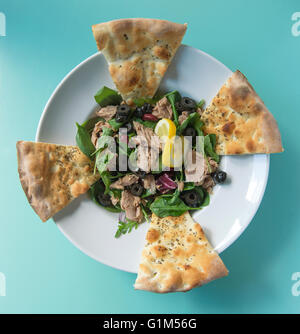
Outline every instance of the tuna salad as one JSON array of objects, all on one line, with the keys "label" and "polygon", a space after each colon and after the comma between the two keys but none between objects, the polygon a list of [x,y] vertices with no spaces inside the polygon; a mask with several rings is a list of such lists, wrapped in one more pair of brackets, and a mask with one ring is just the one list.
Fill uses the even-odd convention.
[{"label": "tuna salad", "polygon": [[144,221],[149,221],[152,212],[160,217],[173,216],[179,216],[188,211],[198,210],[209,204],[211,194],[215,185],[224,183],[227,176],[225,171],[220,170],[219,166],[220,158],[215,151],[216,139],[215,135],[205,134],[203,130],[204,124],[201,118],[204,101],[198,102],[188,97],[182,97],[178,91],[173,91],[161,96],[150,99],[138,99],[131,105],[127,105],[122,99],[119,93],[107,87],[103,87],[95,94],[95,100],[100,106],[93,117],[82,124],[76,123],[77,128],[76,141],[81,151],[94,161],[94,173],[100,173],[100,180],[93,184],[89,191],[91,199],[98,205],[109,211],[119,213],[119,220],[115,236],[119,237],[137,227]]}]

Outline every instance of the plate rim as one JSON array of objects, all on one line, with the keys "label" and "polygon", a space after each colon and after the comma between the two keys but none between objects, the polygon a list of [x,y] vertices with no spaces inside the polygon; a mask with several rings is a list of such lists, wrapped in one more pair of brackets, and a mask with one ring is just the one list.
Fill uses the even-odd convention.
[{"label": "plate rim", "polygon": [[[82,61],[69,71],[63,78],[56,87],[48,99],[42,112],[39,120],[35,136],[35,142],[38,142],[41,135],[41,130],[44,119],[48,109],[53,100],[60,89],[69,78],[81,67],[86,63],[99,56],[104,54],[98,51],[93,54]],[[225,243],[218,252],[219,255],[225,250],[235,243],[235,242],[242,234],[252,221],[257,212],[265,193],[265,192],[269,177],[270,159],[270,154],[262,154],[266,156],[265,169],[264,171],[265,175],[264,181],[260,195],[253,210],[252,215],[249,216],[247,224],[243,225],[235,235],[230,241],[230,243]],[[136,274],[136,271],[122,269],[106,261],[100,260],[95,257],[88,249],[84,249],[63,230],[61,226],[54,221],[54,222],[58,228],[69,241],[77,248],[82,252],[98,262],[113,268],[127,272]],[[233,73],[229,68],[220,61],[211,55],[201,50],[191,46],[184,44],[180,44],[185,48],[189,48],[196,52],[206,56],[219,65],[220,65],[228,70]]]}]

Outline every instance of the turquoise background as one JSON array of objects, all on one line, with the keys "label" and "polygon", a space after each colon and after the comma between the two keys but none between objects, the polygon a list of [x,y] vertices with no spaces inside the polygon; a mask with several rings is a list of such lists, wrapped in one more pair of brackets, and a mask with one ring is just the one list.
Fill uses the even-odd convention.
[{"label": "turquoise background", "polygon": [[[7,284],[6,297],[0,297],[0,313],[223,313],[300,313],[300,298],[292,295],[292,274],[300,271],[299,249],[300,239],[300,175],[299,171],[300,159],[298,142],[300,137],[300,38],[292,35],[292,13],[300,11],[300,0],[204,1],[156,1],[116,0],[112,1],[72,0],[30,1],[0,0],[0,11],[6,15],[7,25],[6,37],[0,37],[0,156],[0,272],[5,273]],[[269,181],[262,203],[254,219],[243,235],[221,255],[230,271],[229,276],[187,293],[160,295],[132,290],[135,275],[119,271],[94,261],[74,247],[61,233],[52,221],[43,225],[28,204],[18,180],[15,144],[17,140],[34,140],[37,127],[41,113],[50,95],[62,78],[76,65],[95,52],[96,47],[91,30],[92,24],[117,18],[146,17],[161,18],[183,23],[188,22],[189,27],[183,42],[205,51],[218,59],[233,70],[237,68],[245,73],[277,120],[282,134],[285,152],[271,157]]]}]

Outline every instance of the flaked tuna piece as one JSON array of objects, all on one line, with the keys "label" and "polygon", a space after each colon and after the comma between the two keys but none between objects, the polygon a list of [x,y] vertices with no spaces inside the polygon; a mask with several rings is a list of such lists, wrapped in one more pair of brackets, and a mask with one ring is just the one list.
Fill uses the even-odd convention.
[{"label": "flaked tuna piece", "polygon": [[152,112],[153,115],[160,119],[164,118],[171,119],[173,118],[173,114],[171,105],[166,96],[157,102]]},{"label": "flaked tuna piece", "polygon": [[187,111],[183,111],[181,115],[179,116],[178,120],[180,125],[188,118],[189,114],[189,112]]},{"label": "flaked tuna piece", "polygon": [[150,192],[154,194],[156,191],[156,185],[154,176],[151,174],[148,175],[147,174],[143,180],[143,184],[145,189],[150,190]]},{"label": "flaked tuna piece", "polygon": [[91,140],[94,146],[96,147],[98,139],[102,134],[103,133],[103,129],[104,127],[111,128],[110,124],[104,121],[100,121],[95,124],[95,125],[92,133]]},{"label": "flaked tuna piece", "polygon": [[119,203],[120,199],[116,197],[113,195],[112,194],[111,199],[112,205],[115,206]]},{"label": "flaked tuna piece", "polygon": [[184,187],[184,181],[176,181],[178,190],[181,192],[183,191]]},{"label": "flaked tuna piece", "polygon": [[124,190],[124,187],[129,186],[137,182],[139,178],[137,175],[132,174],[128,174],[123,177],[119,179],[110,185],[110,186],[111,189],[115,189]]},{"label": "flaked tuna piece", "polygon": [[200,185],[202,186],[205,179],[209,179],[205,177],[207,176],[214,172],[218,169],[218,163],[213,160],[212,158],[208,157],[205,159],[203,155],[199,152],[198,152],[194,150],[189,152],[188,151],[185,161],[185,171],[186,181],[189,182],[195,182],[195,185]]},{"label": "flaked tuna piece", "polygon": [[206,164],[204,156],[200,153],[194,150],[192,150],[187,153],[185,161],[185,173],[186,181],[189,182],[201,182],[203,179],[205,175],[205,168]]},{"label": "flaked tuna piece", "polygon": [[137,151],[137,167],[149,174],[152,165],[153,168],[157,166],[159,157],[159,152],[161,148],[161,143],[159,138],[154,132],[151,128],[146,127],[138,122],[133,122],[137,135],[131,139],[137,146],[138,144]]},{"label": "flaked tuna piece", "polygon": [[160,150],[161,146],[160,140],[158,136],[156,135],[152,129],[153,128],[146,127],[142,124],[138,122],[133,122],[134,127],[137,133],[138,138],[135,139],[136,144],[145,145],[145,144],[155,149]]},{"label": "flaked tuna piece", "polygon": [[215,183],[211,175],[209,174],[207,175],[205,175],[205,176],[201,182],[196,184],[197,185],[201,185],[207,192],[212,193],[212,189],[215,185]]},{"label": "flaked tuna piece", "polygon": [[117,106],[111,106],[111,105],[102,108],[96,112],[96,115],[103,118],[107,121],[112,119],[115,115],[117,111]]},{"label": "flaked tuna piece", "polygon": [[127,219],[138,222],[141,222],[143,218],[143,214],[140,206],[141,202],[141,198],[137,196],[132,195],[129,191],[125,190],[122,193],[121,199],[120,203],[121,209],[125,211],[126,217]]}]

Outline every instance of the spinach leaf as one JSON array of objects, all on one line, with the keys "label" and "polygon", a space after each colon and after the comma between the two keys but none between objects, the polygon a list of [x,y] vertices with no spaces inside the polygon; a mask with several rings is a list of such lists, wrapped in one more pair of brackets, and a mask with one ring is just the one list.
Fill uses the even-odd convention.
[{"label": "spinach leaf", "polygon": [[100,121],[105,121],[105,119],[101,117],[95,117],[93,118],[92,118],[88,120],[81,124],[81,126],[82,126],[87,130],[90,135],[91,135],[92,132],[96,123]]},{"label": "spinach leaf", "polygon": [[152,98],[138,98],[133,100],[134,104],[138,107],[140,107],[144,105],[146,103],[151,104],[155,104],[162,98],[159,96],[155,96]]},{"label": "spinach leaf", "polygon": [[189,210],[189,209],[185,204],[178,196],[170,197],[166,197],[160,196],[159,198],[158,196],[150,206],[151,211],[159,217],[175,216],[179,216]]},{"label": "spinach leaf", "polygon": [[[173,194],[166,194],[156,198],[150,206],[151,211],[160,217],[173,216],[179,216],[187,211],[192,210],[199,210],[204,206],[208,206],[210,200],[209,195],[202,187],[195,187],[194,185],[194,189],[200,193],[201,198],[203,198],[203,201],[200,206],[195,208],[187,206],[179,196],[180,194],[177,188]],[[190,190],[189,188],[193,189],[191,184],[184,190]]]},{"label": "spinach leaf", "polygon": [[117,131],[121,126],[122,128],[123,123],[118,122],[114,119],[116,118],[114,118],[108,121],[108,122],[115,131]]},{"label": "spinach leaf", "polygon": [[94,97],[97,103],[102,107],[104,107],[110,105],[117,105],[121,103],[122,102],[122,98],[120,94],[114,90],[109,88],[105,86],[103,86],[95,95]]},{"label": "spinach leaf", "polygon": [[111,212],[119,212],[122,210],[117,206],[102,206],[97,199],[99,193],[103,193],[104,192],[104,188],[101,182],[98,181],[92,185],[89,190],[88,193],[93,201],[95,203],[99,206]]},{"label": "spinach leaf", "polygon": [[204,197],[202,204],[201,202],[201,207],[204,207],[209,205],[210,201],[210,196],[208,192],[201,187],[199,186],[194,188],[198,191],[201,189],[202,193],[203,191]]},{"label": "spinach leaf", "polygon": [[200,115],[197,113],[198,116],[196,116],[190,121],[192,122],[190,122],[192,126],[193,126],[196,131],[198,136],[203,136],[203,132],[202,129],[204,125],[204,122],[200,119]]},{"label": "spinach leaf", "polygon": [[106,171],[104,172],[102,172],[101,175],[102,182],[104,183],[105,187],[104,194],[108,194],[110,191],[110,183],[111,185],[110,173]]},{"label": "spinach leaf", "polygon": [[90,158],[91,158],[92,154],[95,150],[95,148],[91,141],[90,135],[88,131],[85,127],[80,125],[77,122],[76,125],[77,127],[76,142],[79,148],[84,154]]},{"label": "spinach leaf", "polygon": [[138,118],[134,118],[133,121],[137,122],[145,126],[145,127],[152,128],[154,130],[157,123],[158,122],[148,121],[144,121]]},{"label": "spinach leaf", "polygon": [[209,134],[204,137],[204,147],[205,153],[218,163],[220,160],[219,154],[218,156],[215,151],[216,141],[216,135],[214,134]]},{"label": "spinach leaf", "polygon": [[173,114],[174,122],[177,128],[178,124],[178,113],[175,106],[176,102],[179,102],[181,100],[181,96],[179,92],[177,91],[173,91],[165,95],[170,103],[172,108]]},{"label": "spinach leaf", "polygon": [[184,187],[183,191],[191,190],[195,188],[195,186],[194,182],[186,182],[184,183]]},{"label": "spinach leaf", "polygon": [[112,136],[113,134],[113,130],[105,126],[103,127],[102,128],[102,136]]},{"label": "spinach leaf", "polygon": [[181,135],[188,125],[190,124],[197,130],[198,129],[202,130],[201,129],[204,123],[201,120],[200,122],[200,117],[198,113],[196,112],[194,112],[189,115],[186,120],[183,121],[182,124],[177,127],[177,135]]}]

